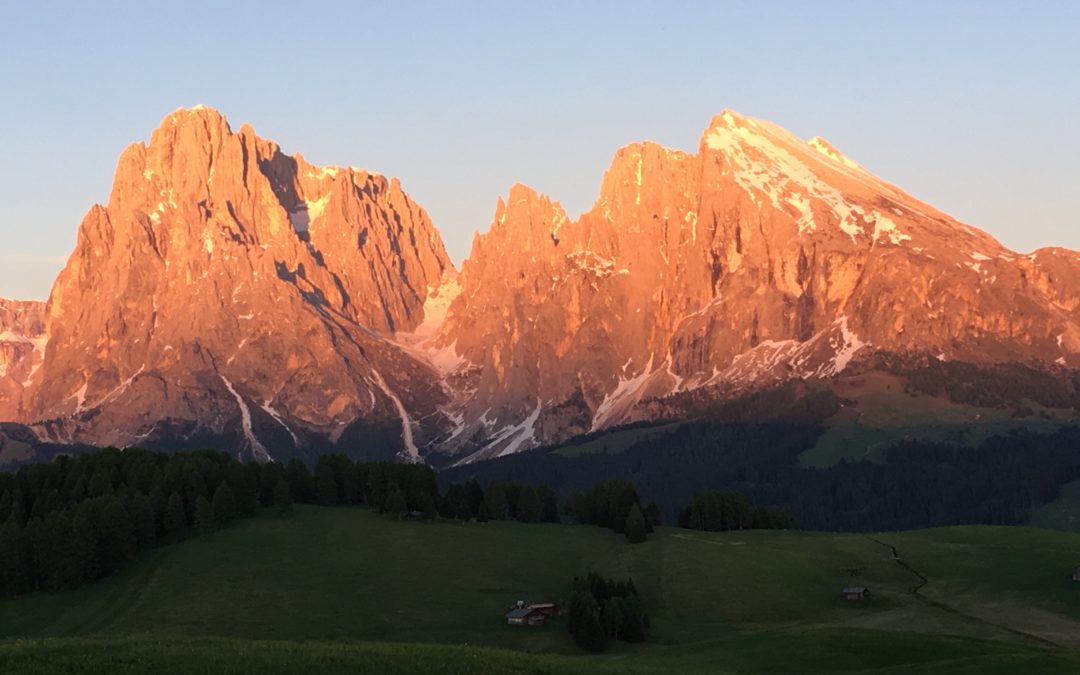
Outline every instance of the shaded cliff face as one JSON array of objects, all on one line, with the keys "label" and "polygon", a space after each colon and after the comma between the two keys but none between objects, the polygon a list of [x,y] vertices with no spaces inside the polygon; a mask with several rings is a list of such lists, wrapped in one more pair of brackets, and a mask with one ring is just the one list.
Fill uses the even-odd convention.
[{"label": "shaded cliff face", "polygon": [[46,311],[49,350],[30,387],[25,414],[45,439],[126,445],[166,439],[178,447],[211,439],[248,457],[289,456],[299,447],[339,446],[353,452],[384,452],[359,435],[375,428],[407,456],[415,457],[426,432],[414,423],[443,398],[429,367],[404,353],[385,336],[421,323],[426,293],[452,268],[439,236],[426,213],[404,193],[397,181],[354,168],[318,168],[262,139],[246,125],[234,133],[219,112],[198,107],[169,114],[147,144],[133,144],[121,155],[108,205],[92,207],[80,226],[77,247],[55,284]]},{"label": "shaded cliff face", "polygon": [[23,414],[24,392],[36,378],[36,374],[41,365],[47,340],[45,330],[45,303],[30,301],[17,301],[0,298],[0,420],[16,420]]},{"label": "shaded cliff face", "polygon": [[593,209],[572,222],[558,204],[519,185],[499,204],[490,232],[477,237],[459,278],[460,290],[432,347],[442,350],[458,395],[453,406],[459,426],[446,448],[470,460],[500,455],[653,414],[640,402],[698,388],[713,388],[717,396],[779,378],[832,376],[874,351],[921,352],[946,360],[1037,362],[1080,367],[1080,262],[1076,253],[1055,249],[1022,256],[1006,249],[990,236],[960,223],[877,178],[818,137],[806,143],[774,125],[728,112],[714,118],[693,155],[646,143],[627,146],[616,154]]}]

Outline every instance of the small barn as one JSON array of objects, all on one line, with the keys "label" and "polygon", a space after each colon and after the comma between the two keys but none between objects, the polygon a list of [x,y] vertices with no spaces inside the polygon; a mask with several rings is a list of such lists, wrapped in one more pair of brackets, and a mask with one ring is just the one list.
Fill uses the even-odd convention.
[{"label": "small barn", "polygon": [[514,607],[504,615],[508,625],[533,626],[543,625],[547,616],[551,616],[557,613],[557,605],[554,603],[526,603],[523,601],[518,601]]},{"label": "small barn", "polygon": [[515,608],[506,613],[505,617],[508,625],[527,626],[535,626],[542,625],[546,618],[544,614],[529,607]]},{"label": "small barn", "polygon": [[856,600],[862,600],[869,594],[869,590],[865,587],[859,586],[854,586],[850,587],[847,587],[842,590],[842,596],[847,600],[853,601]]}]

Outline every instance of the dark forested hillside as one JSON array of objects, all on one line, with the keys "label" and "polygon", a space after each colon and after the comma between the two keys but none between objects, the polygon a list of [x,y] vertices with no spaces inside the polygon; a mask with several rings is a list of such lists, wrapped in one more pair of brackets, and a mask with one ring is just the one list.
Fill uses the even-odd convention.
[{"label": "dark forested hillside", "polygon": [[582,490],[602,479],[619,478],[636,485],[643,499],[659,503],[664,521],[674,523],[677,511],[691,503],[695,493],[711,490],[735,490],[757,505],[783,507],[806,529],[873,531],[969,523],[1016,524],[1025,522],[1027,508],[1054,500],[1061,484],[1080,478],[1080,427],[1067,427],[1048,435],[1020,432],[993,437],[974,447],[934,442],[906,441],[887,451],[884,463],[846,460],[827,468],[800,467],[797,456],[814,445],[822,428],[775,423],[690,422],[650,436],[619,453],[600,452],[566,456],[555,451],[525,454],[448,470],[441,475],[441,480],[454,481],[476,477],[482,482],[495,478],[550,484],[560,491]]}]

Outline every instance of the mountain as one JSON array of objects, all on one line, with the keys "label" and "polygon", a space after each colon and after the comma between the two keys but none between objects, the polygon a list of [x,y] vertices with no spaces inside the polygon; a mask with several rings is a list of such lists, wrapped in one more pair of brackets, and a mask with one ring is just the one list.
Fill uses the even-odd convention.
[{"label": "mountain", "polygon": [[47,340],[45,332],[45,303],[30,301],[19,301],[0,298],[0,420],[10,420],[19,418],[23,409],[23,392],[35,378],[37,372],[40,368]]},{"label": "mountain", "polygon": [[430,219],[395,180],[355,168],[315,167],[243,127],[235,133],[219,113],[200,107],[168,115],[147,143],[133,144],[121,155],[108,205],[93,206],[80,227],[77,246],[44,308],[44,327],[13,329],[0,385],[0,417],[28,424],[43,441],[184,448],[213,444],[253,459],[286,458],[336,450],[360,456],[461,463],[507,455],[626,423],[695,416],[705,403],[724,401],[788,380],[819,380],[884,367],[896,376],[934,363],[1021,364],[1056,377],[1080,366],[1080,253],[1053,248],[1022,255],[876,177],[821,138],[804,141],[775,125],[726,111],[712,119],[694,154],[642,142],[618,149],[591,210],[572,220],[558,202],[518,184],[498,203],[490,229],[475,237],[469,257],[456,272]]},{"label": "mountain", "polygon": [[[718,399],[773,380],[831,377],[875,352],[916,353],[944,360],[981,363],[1009,361],[1080,367],[1080,254],[1052,248],[1024,256],[879,179],[819,137],[805,142],[773,124],[727,111],[713,118],[694,155],[643,142],[619,149],[603,180],[599,198],[590,211],[572,221],[558,203],[518,185],[499,203],[489,232],[476,238],[458,281],[461,289],[434,344],[460,358],[458,416],[466,425],[457,451],[472,460],[509,454],[531,446],[658,414],[643,402],[699,389]],[[679,416],[681,410],[667,406],[664,416]]]},{"label": "mountain", "polygon": [[169,114],[147,143],[134,143],[121,154],[108,204],[92,206],[80,226],[76,248],[54,286],[44,313],[48,342],[43,365],[30,380],[23,415],[44,440],[185,447],[216,444],[258,460],[338,446],[361,452],[416,458],[430,427],[412,421],[430,415],[443,396],[428,365],[405,352],[385,336],[420,324],[426,295],[452,268],[440,237],[425,211],[404,193],[398,181],[355,168],[316,167],[261,138],[246,124],[235,133],[220,113],[201,107]]}]

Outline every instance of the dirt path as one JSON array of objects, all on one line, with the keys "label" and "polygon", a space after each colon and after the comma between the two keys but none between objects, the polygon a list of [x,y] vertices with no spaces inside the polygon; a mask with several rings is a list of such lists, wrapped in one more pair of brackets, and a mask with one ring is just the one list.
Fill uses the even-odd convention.
[{"label": "dirt path", "polygon": [[914,568],[905,560],[901,557],[896,547],[873,537],[867,536],[869,540],[891,551],[892,558],[895,562],[918,580],[917,584],[909,589],[909,593],[919,601],[928,606],[948,613],[966,620],[1002,630],[1021,638],[1039,643],[1045,646],[1064,648],[1064,645],[1039,635],[1023,631],[1007,625],[990,621],[978,616],[966,612],[940,601],[926,596],[921,591],[930,581],[927,577]]}]

